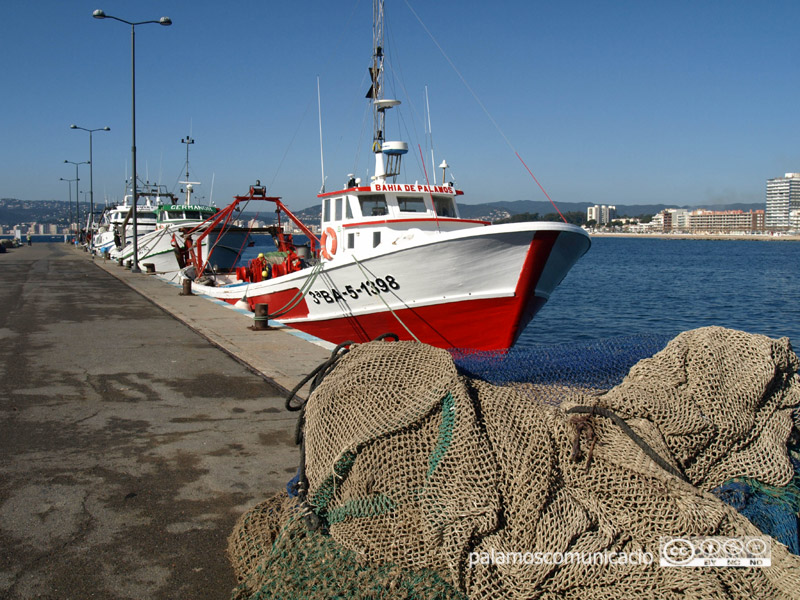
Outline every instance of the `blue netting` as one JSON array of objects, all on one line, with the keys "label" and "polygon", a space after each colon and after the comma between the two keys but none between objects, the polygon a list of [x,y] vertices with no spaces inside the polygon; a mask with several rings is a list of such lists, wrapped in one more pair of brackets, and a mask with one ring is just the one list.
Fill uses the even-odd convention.
[{"label": "blue netting", "polygon": [[567,344],[513,348],[505,352],[489,352],[450,350],[459,369],[466,375],[497,385],[523,382],[533,384],[556,385],[604,390],[610,389],[621,382],[632,366],[641,359],[649,357],[663,349],[673,336],[643,334]]},{"label": "blue netting", "polygon": [[787,546],[790,551],[796,555],[800,555],[800,538],[798,534],[798,516],[800,512],[800,461],[792,456],[792,462],[796,475],[786,487],[767,486],[755,480],[742,478],[730,481],[713,490],[714,494],[746,517],[764,533],[769,535]]}]

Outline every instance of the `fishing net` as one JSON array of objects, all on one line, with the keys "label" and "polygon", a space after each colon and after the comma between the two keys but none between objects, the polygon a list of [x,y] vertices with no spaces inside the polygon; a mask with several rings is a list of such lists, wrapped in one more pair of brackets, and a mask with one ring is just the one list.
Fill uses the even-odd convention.
[{"label": "fishing net", "polygon": [[[519,355],[456,354],[461,371],[448,352],[413,342],[377,342],[355,346],[335,364],[312,394],[304,410],[304,484],[300,499],[276,496],[242,516],[230,539],[229,554],[240,582],[235,598],[592,598],[792,598],[800,588],[800,560],[778,541],[771,540],[771,566],[746,568],[683,568],[658,564],[663,541],[718,535],[743,540],[765,538],[755,523],[784,522],[771,516],[792,516],[791,491],[796,472],[787,447],[794,425],[792,412],[800,403],[798,360],[786,338],[778,340],[715,327],[688,331],[670,341],[649,339],[620,353],[616,343],[575,354],[567,348],[548,349],[551,358],[526,363]],[[610,563],[608,557],[629,557],[628,564]],[[753,507],[747,516],[736,511],[736,504]],[[767,506],[763,494],[780,501]]]}]

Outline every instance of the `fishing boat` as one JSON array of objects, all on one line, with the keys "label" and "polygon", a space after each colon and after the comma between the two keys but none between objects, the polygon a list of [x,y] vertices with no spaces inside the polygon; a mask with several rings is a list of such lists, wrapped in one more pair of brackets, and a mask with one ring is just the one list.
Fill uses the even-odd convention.
[{"label": "fishing boat", "polygon": [[409,149],[406,142],[385,139],[385,113],[401,103],[383,96],[383,0],[375,0],[371,75],[373,83],[367,96],[372,106],[374,128],[372,146],[375,161],[374,174],[368,183],[349,175],[342,190],[321,193],[321,237],[317,237],[290,212],[278,197],[268,197],[263,186],[252,186],[248,194],[236,197],[231,209],[240,203],[261,200],[272,202],[309,240],[308,247],[297,244],[279,228],[276,240],[277,252],[254,260],[232,273],[207,277],[205,256],[194,255],[185,276],[195,279],[192,291],[252,309],[266,303],[269,318],[333,343],[368,341],[387,332],[440,347],[498,350],[509,349],[568,272],[590,246],[589,235],[577,226],[554,222],[533,222],[493,225],[487,221],[461,218],[457,198],[464,193],[447,180],[447,162],[442,162],[442,184],[399,182],[402,159]]},{"label": "fishing boat", "polygon": [[[89,250],[97,256],[107,252],[118,251],[131,241],[133,236],[132,213],[132,195],[125,195],[123,203],[104,209],[98,220],[98,224],[89,243]],[[154,185],[147,185],[137,192],[137,229],[140,236],[156,229],[156,207],[165,202],[172,203],[175,197],[160,186]]]},{"label": "fishing boat", "polygon": [[[181,269],[185,267],[189,253],[194,245],[207,257],[213,256],[213,262],[208,262],[205,267],[213,272],[230,271],[250,241],[249,230],[233,225],[230,221],[220,222],[214,218],[221,210],[216,207],[193,203],[192,197],[195,181],[185,183],[186,196],[184,202],[158,205],[155,210],[155,229],[138,237],[137,257],[139,264],[151,264],[154,271],[170,281],[179,278]],[[133,246],[130,242],[117,256],[125,262],[133,257]]]}]

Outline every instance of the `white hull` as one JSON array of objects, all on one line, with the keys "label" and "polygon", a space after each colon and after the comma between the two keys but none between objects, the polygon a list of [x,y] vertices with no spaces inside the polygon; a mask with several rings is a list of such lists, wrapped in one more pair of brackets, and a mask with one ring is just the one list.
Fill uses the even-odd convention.
[{"label": "white hull", "polygon": [[473,228],[453,232],[422,235],[381,253],[360,259],[353,254],[343,254],[318,266],[257,283],[242,283],[225,286],[192,285],[195,292],[232,303],[245,299],[252,309],[256,304],[267,303],[271,314],[279,321],[337,343],[348,340],[361,341],[389,331],[408,339],[417,339],[443,347],[506,348],[513,344],[521,331],[590,244],[588,235],[576,226],[554,223],[523,223]]}]

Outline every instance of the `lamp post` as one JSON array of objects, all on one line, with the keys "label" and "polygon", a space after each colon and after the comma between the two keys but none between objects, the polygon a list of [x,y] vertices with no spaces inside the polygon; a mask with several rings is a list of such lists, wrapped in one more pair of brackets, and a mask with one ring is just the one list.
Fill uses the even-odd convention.
[{"label": "lamp post", "polygon": [[131,22],[120,18],[105,14],[103,10],[98,9],[93,12],[93,17],[99,19],[113,19],[131,26],[131,70],[132,92],[132,185],[133,204],[132,206],[133,226],[133,254],[131,272],[141,272],[138,263],[138,241],[137,198],[136,141],[135,98],[135,26],[145,24],[159,24],[163,26],[169,26],[173,23],[169,17],[162,17],[157,21],[153,20],[138,22]]},{"label": "lamp post", "polygon": [[90,213],[91,223],[94,223],[93,187],[93,168],[92,145],[92,133],[96,131],[111,131],[108,126],[102,128],[90,129],[84,128],[73,124],[69,126],[72,129],[87,131],[89,134],[89,148],[90,154],[89,158],[90,172],[90,189],[89,193],[90,201]]},{"label": "lamp post", "polygon": [[79,178],[78,169],[79,165],[86,164],[90,163],[87,161],[77,162],[65,160],[63,162],[75,165],[76,173],[76,230],[77,228],[76,234],[79,239],[80,237],[80,224],[79,201]]},{"label": "lamp post", "polygon": [[68,182],[69,202],[69,214],[67,228],[68,236],[71,229],[72,214],[71,199],[71,183],[76,180],[70,179],[60,178],[60,180]]}]

